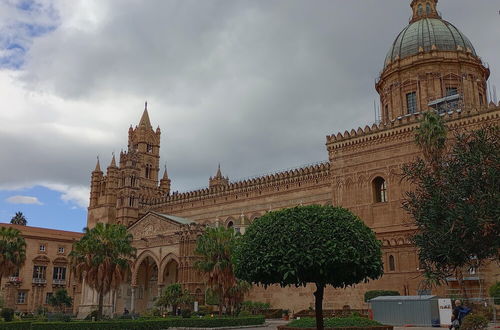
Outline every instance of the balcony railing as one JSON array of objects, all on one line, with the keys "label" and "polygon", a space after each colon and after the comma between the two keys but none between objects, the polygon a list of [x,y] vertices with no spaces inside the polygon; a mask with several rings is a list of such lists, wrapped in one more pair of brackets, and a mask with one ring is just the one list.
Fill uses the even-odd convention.
[{"label": "balcony railing", "polygon": [[33,278],[33,283],[36,284],[46,284],[47,280],[46,282],[46,279],[42,278]]},{"label": "balcony railing", "polygon": [[55,285],[64,285],[66,284],[66,280],[64,279],[53,279],[53,282],[51,282]]},{"label": "balcony railing", "polygon": [[10,276],[9,278],[9,282],[12,283],[20,283],[22,282],[22,278],[17,276]]}]

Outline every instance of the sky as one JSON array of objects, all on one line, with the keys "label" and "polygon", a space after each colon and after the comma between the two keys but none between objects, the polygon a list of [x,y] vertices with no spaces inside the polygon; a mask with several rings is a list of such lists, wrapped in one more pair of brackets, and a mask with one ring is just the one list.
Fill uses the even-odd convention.
[{"label": "sky", "polygon": [[[375,80],[381,71],[386,53],[396,36],[408,23],[410,15],[409,0],[185,0],[19,0],[0,0],[0,222],[8,222],[17,211],[24,212],[29,225],[68,230],[81,231],[86,223],[90,176],[98,155],[104,168],[109,164],[112,154],[126,148],[128,127],[137,125],[147,100],[152,126],[161,128],[161,165],[167,164],[173,191],[185,191],[206,186],[220,163],[223,174],[234,180],[326,160],[326,136],[374,122]],[[491,69],[490,85],[500,86],[500,0],[439,0],[439,8],[444,18],[458,27],[473,43],[478,53]]]}]

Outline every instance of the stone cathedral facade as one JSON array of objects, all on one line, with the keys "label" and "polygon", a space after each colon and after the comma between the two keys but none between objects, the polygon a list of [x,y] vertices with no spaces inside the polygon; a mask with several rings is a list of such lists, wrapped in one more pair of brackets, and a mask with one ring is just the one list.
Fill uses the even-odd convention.
[{"label": "stone cathedral facade", "polygon": [[[91,190],[87,226],[92,227],[98,222],[124,224],[134,236],[134,246],[139,250],[127,283],[107,297],[108,312],[121,312],[124,307],[140,312],[152,306],[153,298],[168,284],[178,282],[191,291],[199,302],[203,304],[205,287],[202,279],[192,267],[196,257],[193,253],[196,240],[206,225],[221,225],[235,228],[242,233],[253,220],[272,210],[308,204],[337,205],[349,208],[374,230],[383,244],[385,274],[381,279],[344,290],[326,289],[324,309],[341,308],[345,305],[355,308],[364,308],[363,295],[367,290],[378,289],[398,290],[402,295],[414,295],[421,291],[422,272],[419,268],[416,248],[409,243],[408,235],[414,230],[408,224],[409,217],[401,208],[403,193],[412,188],[400,180],[400,167],[415,158],[419,152],[414,143],[414,132],[423,111],[436,110],[443,116],[450,130],[476,129],[486,124],[499,125],[500,106],[492,103],[488,96],[487,82],[490,72],[475,50],[470,40],[452,24],[442,19],[437,9],[438,0],[412,0],[411,4],[412,18],[392,44],[383,64],[383,70],[375,86],[380,96],[381,113],[379,123],[326,136],[328,161],[242,181],[233,181],[222,175],[220,167],[204,189],[180,193],[170,191],[171,182],[166,169],[160,169],[160,128],[153,129],[146,107],[137,126],[128,128],[128,150],[119,154],[118,164],[114,156],[104,174],[98,161],[91,177]],[[273,308],[286,308],[296,312],[313,306],[313,286],[303,288],[253,287],[247,299],[271,303]],[[470,276],[466,276],[469,295],[478,297],[486,295],[485,289],[500,276],[498,265],[492,264],[480,269],[470,270]],[[84,283],[81,296],[80,311],[82,315],[96,308],[97,296]],[[447,284],[432,293],[451,296],[458,287],[452,278]]]}]

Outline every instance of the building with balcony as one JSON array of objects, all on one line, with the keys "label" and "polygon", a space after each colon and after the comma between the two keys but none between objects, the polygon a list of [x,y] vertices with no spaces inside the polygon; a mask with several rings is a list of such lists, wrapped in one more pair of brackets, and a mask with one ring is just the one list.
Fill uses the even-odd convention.
[{"label": "building with balcony", "polygon": [[81,233],[18,225],[0,223],[0,226],[14,228],[20,231],[26,242],[26,259],[24,265],[12,273],[2,278],[0,291],[5,300],[6,306],[21,312],[34,312],[39,307],[48,307],[48,299],[57,289],[64,288],[74,300],[73,309],[77,311],[80,293],[80,285],[72,276],[69,266],[69,260],[68,256],[72,248],[73,242],[80,239],[84,234]]}]

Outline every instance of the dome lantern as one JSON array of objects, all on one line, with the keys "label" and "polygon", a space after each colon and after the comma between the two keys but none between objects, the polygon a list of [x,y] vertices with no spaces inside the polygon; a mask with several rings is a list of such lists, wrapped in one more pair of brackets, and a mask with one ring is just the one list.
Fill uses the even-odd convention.
[{"label": "dome lantern", "polygon": [[437,9],[437,4],[438,0],[414,0],[411,2],[411,6],[413,13],[410,23],[417,21],[424,18],[435,18],[440,19],[441,17]]}]

